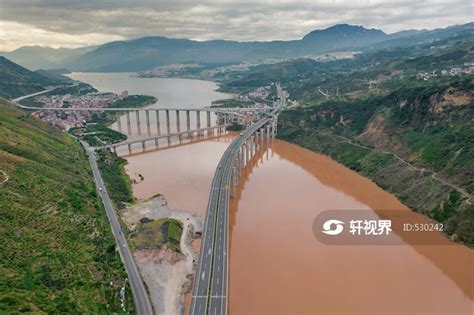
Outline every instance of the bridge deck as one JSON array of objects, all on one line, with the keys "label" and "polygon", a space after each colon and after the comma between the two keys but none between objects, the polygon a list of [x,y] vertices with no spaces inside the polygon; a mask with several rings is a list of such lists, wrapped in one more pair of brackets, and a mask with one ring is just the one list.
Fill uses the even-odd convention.
[{"label": "bridge deck", "polygon": [[259,112],[272,109],[271,107],[265,108],[234,108],[212,107],[200,107],[196,108],[182,107],[176,108],[148,107],[126,108],[122,108],[106,107],[102,108],[88,107],[71,107],[67,108],[63,107],[35,107],[22,105],[17,103],[20,108],[28,110],[45,111],[107,111],[120,112],[143,111],[195,111],[206,112],[227,113],[252,112],[256,111]]},{"label": "bridge deck", "polygon": [[146,141],[157,140],[172,137],[178,137],[192,133],[208,131],[230,126],[230,124],[224,124],[215,126],[197,129],[188,130],[177,133],[172,133],[152,136],[141,138],[127,140],[120,142],[99,147],[95,147],[96,150],[114,148],[121,146],[125,146],[131,144],[140,143]]},{"label": "bridge deck", "polygon": [[232,142],[224,153],[217,167],[212,183],[206,215],[205,224],[203,232],[203,236],[193,292],[190,314],[227,314],[228,270],[228,218],[231,180],[232,168],[242,145],[259,129],[269,122],[271,118],[265,117],[250,127]]}]

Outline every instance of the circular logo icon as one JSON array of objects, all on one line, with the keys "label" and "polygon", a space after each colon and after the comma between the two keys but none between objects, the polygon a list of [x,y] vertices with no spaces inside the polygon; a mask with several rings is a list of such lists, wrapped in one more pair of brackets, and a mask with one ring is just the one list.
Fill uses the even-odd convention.
[{"label": "circular logo icon", "polygon": [[344,228],[343,226],[344,222],[337,220],[331,219],[333,220],[328,220],[324,222],[323,227],[322,233],[324,233],[328,235],[336,235],[341,234]]}]

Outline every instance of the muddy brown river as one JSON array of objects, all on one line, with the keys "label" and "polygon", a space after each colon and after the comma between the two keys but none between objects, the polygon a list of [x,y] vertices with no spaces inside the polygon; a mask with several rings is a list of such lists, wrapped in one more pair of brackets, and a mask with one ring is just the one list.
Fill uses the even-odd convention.
[{"label": "muddy brown river", "polygon": [[[231,201],[230,218],[230,256],[229,313],[233,315],[324,314],[404,314],[473,314],[473,290],[474,251],[463,246],[451,244],[441,233],[431,236],[435,245],[414,246],[402,239],[400,245],[379,246],[345,245],[323,245],[313,234],[312,227],[315,217],[324,210],[407,210],[396,198],[377,187],[374,183],[330,159],[285,142],[275,141],[273,145],[254,159],[241,182],[237,197]],[[137,173],[144,175],[144,181],[133,186],[135,197],[147,198],[159,193],[164,194],[171,208],[193,211],[204,215],[214,171],[219,160],[232,138],[228,136],[207,140],[199,140],[192,144],[184,144],[143,154],[137,153],[128,157],[127,171],[135,178]],[[197,108],[210,105],[211,101],[230,96],[214,91],[218,86],[211,82],[181,79],[143,79],[132,77],[126,73],[72,73],[72,77],[91,84],[103,92],[128,90],[130,94],[144,94],[157,96],[160,101],[151,108],[189,106]],[[137,133],[132,130],[132,139]],[[132,125],[136,122],[132,114]]]},{"label": "muddy brown river", "polygon": [[[395,197],[383,191],[370,181],[329,158],[285,142],[277,140],[254,160],[240,184],[238,196],[231,201],[230,228],[230,247],[229,314],[240,314],[473,314],[473,251],[463,246],[452,244],[439,233],[438,245],[412,245],[405,243],[396,246],[342,245],[334,246],[321,244],[313,235],[312,224],[317,214],[326,210],[357,210],[366,209],[389,210],[407,210]],[[128,157],[127,172],[144,174],[144,181],[133,186],[135,197],[146,198],[158,193],[165,195],[171,208],[190,210],[204,215],[213,173],[220,157],[231,140],[231,136]]]}]

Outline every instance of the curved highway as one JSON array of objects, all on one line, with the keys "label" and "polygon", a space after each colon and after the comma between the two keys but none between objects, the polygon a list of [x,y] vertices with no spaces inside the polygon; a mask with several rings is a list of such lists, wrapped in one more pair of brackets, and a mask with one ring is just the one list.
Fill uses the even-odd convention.
[{"label": "curved highway", "polygon": [[199,259],[196,273],[190,312],[190,314],[196,315],[207,314],[227,314],[228,270],[228,216],[232,169],[240,149],[247,139],[251,136],[259,129],[271,121],[270,117],[264,117],[246,130],[232,142],[224,153],[219,163],[214,176],[211,187],[211,191],[207,208]]}]

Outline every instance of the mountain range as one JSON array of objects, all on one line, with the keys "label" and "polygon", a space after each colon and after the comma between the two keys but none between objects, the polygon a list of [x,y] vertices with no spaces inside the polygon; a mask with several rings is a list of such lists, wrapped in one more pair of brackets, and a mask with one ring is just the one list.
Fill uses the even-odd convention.
[{"label": "mountain range", "polygon": [[368,50],[378,47],[387,47],[413,44],[441,40],[460,33],[474,38],[474,23],[467,24],[429,31],[425,30],[420,31],[412,30],[389,34],[377,29],[369,29],[359,26],[344,24],[337,25],[321,30],[314,30],[299,40],[283,41],[262,41],[244,42],[221,40],[200,41],[153,36],[123,41],[115,41],[98,46],[73,49],[55,49],[46,47],[32,46],[21,47],[11,52],[5,52],[0,54],[21,65],[31,69],[39,69],[66,68],[72,71],[95,72],[115,72],[140,71],[163,65],[187,62],[210,63],[233,63],[245,61],[254,61],[273,58],[294,58],[323,53],[345,50]]},{"label": "mountain range", "polygon": [[52,74],[49,74],[45,71],[31,71],[11,61],[4,57],[0,56],[0,97],[10,99],[44,90],[49,86],[62,83],[67,78],[63,76],[64,80],[60,80]]}]

